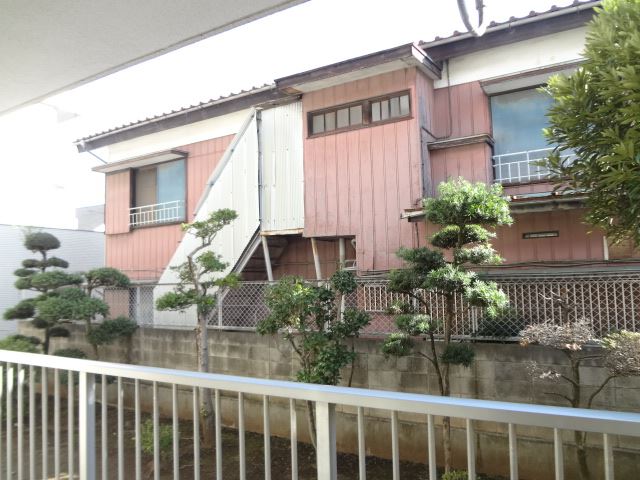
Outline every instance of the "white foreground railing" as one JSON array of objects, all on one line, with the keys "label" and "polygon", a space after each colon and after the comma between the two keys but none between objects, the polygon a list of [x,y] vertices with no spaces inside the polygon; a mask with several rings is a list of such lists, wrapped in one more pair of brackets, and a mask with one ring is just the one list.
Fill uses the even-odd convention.
[{"label": "white foreground railing", "polygon": [[[549,170],[545,167],[536,164],[546,158],[553,152],[553,148],[545,148],[492,156],[493,162],[494,178],[496,182],[505,183],[524,183],[546,179],[549,175]],[[560,155],[563,160],[571,158],[572,154]]]},{"label": "white foreground railing", "polygon": [[[564,479],[562,431],[569,430],[600,433],[603,439],[604,479],[614,479],[612,435],[640,436],[640,414],[499,402],[309,384],[90,361],[0,350],[0,399],[6,408],[6,425],[4,455],[0,455],[7,478],[22,480],[28,474],[29,478],[48,478],[48,434],[42,435],[42,451],[36,455],[36,374],[40,372],[41,392],[40,408],[42,431],[46,433],[49,428],[47,379],[53,378],[54,476],[61,478],[61,373],[65,371],[69,380],[79,375],[78,391],[72,380],[67,382],[68,433],[68,479],[74,476],[74,433],[77,420],[79,479],[86,480],[97,478],[97,455],[96,401],[101,403],[101,478],[108,479],[108,417],[106,388],[101,388],[99,401],[96,394],[97,383],[106,387],[110,376],[116,378],[117,400],[117,479],[142,478],[141,447],[141,382],[147,382],[152,388],[153,460],[154,479],[160,479],[159,383],[171,385],[173,424],[173,479],[180,476],[177,386],[191,387],[193,397],[194,479],[200,479],[199,408],[199,389],[210,389],[214,397],[215,417],[216,478],[221,479],[224,448],[221,432],[221,391],[236,393],[238,401],[239,468],[240,480],[246,480],[245,411],[245,395],[257,395],[263,399],[263,416],[265,479],[271,479],[270,430],[270,397],[289,399],[292,479],[297,479],[297,438],[295,400],[309,401],[315,404],[317,432],[317,473],[320,480],[335,480],[337,476],[336,435],[336,405],[357,407],[359,478],[365,479],[364,407],[389,411],[391,426],[392,467],[394,480],[400,477],[399,426],[398,413],[423,414],[427,416],[426,434],[428,439],[427,457],[430,480],[437,480],[435,415],[464,419],[466,426],[468,479],[476,479],[474,421],[489,421],[508,425],[510,479],[518,479],[518,463],[516,425],[553,428],[555,480]],[[125,472],[124,447],[124,399],[123,380],[133,381],[135,421],[135,473]],[[25,406],[28,412],[28,449],[25,449]],[[78,416],[73,412],[77,400]],[[29,395],[25,402],[25,387]],[[14,406],[17,413],[14,421]]]},{"label": "white foreground railing", "polygon": [[185,221],[185,200],[178,200],[163,203],[134,207],[130,208],[129,213],[129,222],[130,226],[138,226]]}]

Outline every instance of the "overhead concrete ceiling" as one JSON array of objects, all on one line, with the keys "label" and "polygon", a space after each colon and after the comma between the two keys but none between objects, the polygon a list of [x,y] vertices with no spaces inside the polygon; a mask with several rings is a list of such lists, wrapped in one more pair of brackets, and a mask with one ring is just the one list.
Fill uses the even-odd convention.
[{"label": "overhead concrete ceiling", "polygon": [[132,65],[302,2],[307,0],[36,0],[0,0],[0,114],[43,99],[51,95],[96,79]]}]

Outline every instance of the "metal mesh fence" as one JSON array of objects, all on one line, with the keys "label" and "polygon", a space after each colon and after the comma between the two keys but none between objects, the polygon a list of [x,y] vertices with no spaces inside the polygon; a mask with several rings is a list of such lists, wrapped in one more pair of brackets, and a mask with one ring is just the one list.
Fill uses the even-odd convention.
[{"label": "metal mesh fence", "polygon": [[[460,296],[455,299],[458,314],[454,321],[453,335],[462,337],[515,338],[524,326],[549,320],[559,322],[563,314],[557,300],[561,298],[570,306],[570,320],[585,319],[591,321],[597,334],[603,335],[610,331],[620,329],[640,331],[640,273],[615,274],[602,273],[574,275],[497,276],[487,278],[496,281],[509,297],[510,307],[506,313],[494,319],[488,318],[481,308],[470,307]],[[258,322],[269,314],[264,298],[270,282],[242,282],[238,287],[218,292],[218,309],[211,318],[210,326],[214,328],[233,329],[254,329]],[[397,301],[411,302],[410,298],[388,291],[387,279],[373,279],[359,278],[357,290],[345,298],[345,306],[358,308],[370,313],[371,323],[365,330],[365,334],[385,334],[395,330],[394,317],[385,312]],[[105,289],[101,294],[110,307],[111,316],[124,315],[136,320],[140,325],[154,325],[154,285],[145,285],[122,289]],[[444,297],[431,292],[419,292],[428,306],[424,311],[437,318],[443,318],[445,311]]]}]

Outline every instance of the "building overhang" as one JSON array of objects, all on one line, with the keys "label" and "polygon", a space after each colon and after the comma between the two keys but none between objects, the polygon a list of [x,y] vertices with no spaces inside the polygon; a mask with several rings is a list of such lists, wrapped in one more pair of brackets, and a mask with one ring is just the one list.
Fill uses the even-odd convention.
[{"label": "building overhang", "polygon": [[412,43],[362,56],[278,79],[275,82],[278,89],[293,94],[305,93],[338,85],[410,67],[415,67],[433,79],[439,79],[441,75],[441,69],[418,44]]},{"label": "building overhang", "polygon": [[581,59],[549,66],[547,67],[524,71],[513,74],[487,79],[480,82],[482,88],[487,95],[492,95],[500,93],[530,88],[546,84],[550,76],[557,74],[569,75],[573,73],[583,61]]},{"label": "building overhang", "polygon": [[[580,208],[584,208],[587,197],[585,194],[573,193],[545,192],[545,193],[514,195],[505,197],[509,202],[509,207],[512,214],[519,214],[532,213],[556,210],[568,210]],[[420,222],[425,220],[425,215],[424,211],[421,207],[415,208],[405,209],[401,214],[401,219],[405,219],[410,222]]]},{"label": "building overhang", "polygon": [[40,101],[47,97],[78,86],[249,22],[301,3],[306,0],[164,0],[117,2],[90,0],[20,1],[0,0],[0,30],[4,34],[0,43],[0,114]]},{"label": "building overhang", "polygon": [[74,143],[80,153],[147,135],[187,125],[221,116],[255,106],[274,105],[279,103],[292,101],[296,98],[276,89],[274,85],[267,85],[249,91],[218,98],[197,105],[191,106],[118,127],[77,140]]},{"label": "building overhang", "polygon": [[101,173],[112,173],[125,170],[144,167],[145,166],[186,158],[188,154],[186,152],[178,150],[167,150],[125,160],[102,165],[92,168],[93,171]]}]

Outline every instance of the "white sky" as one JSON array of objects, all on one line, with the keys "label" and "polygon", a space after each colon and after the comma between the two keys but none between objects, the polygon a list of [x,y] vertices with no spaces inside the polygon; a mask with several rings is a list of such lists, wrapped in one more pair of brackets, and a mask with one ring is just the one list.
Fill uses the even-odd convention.
[{"label": "white sky", "polygon": [[[100,163],[89,154],[78,154],[72,143],[77,138],[153,115],[273,81],[280,77],[417,40],[430,40],[437,36],[447,36],[454,30],[464,30],[457,11],[456,0],[312,0],[303,4],[191,45],[50,98],[43,102],[0,117],[0,143],[3,155],[0,173],[0,223],[67,228],[76,228],[75,207],[104,203],[104,176],[90,170]],[[543,11],[553,4],[566,5],[572,1],[526,0],[485,0],[486,14],[491,20],[502,21],[512,16],[522,16],[532,10]],[[59,121],[59,111],[77,114],[73,119]]]}]

